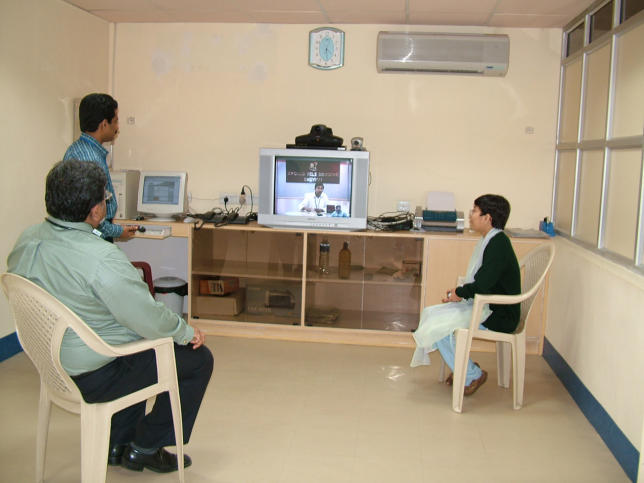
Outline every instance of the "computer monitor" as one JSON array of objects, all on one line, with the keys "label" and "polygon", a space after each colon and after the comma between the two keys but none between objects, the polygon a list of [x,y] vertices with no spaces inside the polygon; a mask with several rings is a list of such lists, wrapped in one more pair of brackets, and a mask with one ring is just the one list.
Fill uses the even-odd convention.
[{"label": "computer monitor", "polygon": [[137,209],[139,213],[146,215],[150,215],[157,220],[170,221],[185,214],[187,207],[187,192],[186,188],[187,180],[187,173],[175,171],[142,171],[139,180],[139,185]]}]

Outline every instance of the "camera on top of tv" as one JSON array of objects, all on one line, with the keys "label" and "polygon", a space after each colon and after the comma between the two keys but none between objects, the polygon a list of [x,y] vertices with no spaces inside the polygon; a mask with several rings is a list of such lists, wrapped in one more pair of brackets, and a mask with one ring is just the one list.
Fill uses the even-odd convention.
[{"label": "camera on top of tv", "polygon": [[312,126],[310,132],[306,134],[295,137],[295,144],[287,144],[286,148],[323,149],[336,149],[342,146],[343,138],[333,135],[332,129],[322,124],[317,124]]}]

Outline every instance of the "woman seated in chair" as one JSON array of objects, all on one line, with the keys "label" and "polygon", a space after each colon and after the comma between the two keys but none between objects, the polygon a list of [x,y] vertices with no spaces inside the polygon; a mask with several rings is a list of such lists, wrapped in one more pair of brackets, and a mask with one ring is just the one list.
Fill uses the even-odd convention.
[{"label": "woman seated in chair", "polygon": [[[500,195],[487,194],[477,198],[469,216],[470,228],[483,236],[476,246],[470,259],[464,283],[458,287],[448,290],[442,304],[426,307],[422,312],[419,326],[413,335],[417,346],[411,362],[412,367],[430,364],[429,352],[438,349],[446,364],[454,371],[455,345],[454,330],[469,327],[472,313],[473,299],[476,294],[518,295],[521,290],[521,282],[519,265],[510,241],[503,231],[510,213],[510,203]],[[507,333],[513,332],[519,323],[520,313],[520,304],[508,305],[500,305],[491,304],[485,306],[482,314],[480,328]],[[464,395],[472,395],[487,379],[487,372],[469,359],[467,367]],[[447,385],[452,383],[452,374],[446,380]]]}]

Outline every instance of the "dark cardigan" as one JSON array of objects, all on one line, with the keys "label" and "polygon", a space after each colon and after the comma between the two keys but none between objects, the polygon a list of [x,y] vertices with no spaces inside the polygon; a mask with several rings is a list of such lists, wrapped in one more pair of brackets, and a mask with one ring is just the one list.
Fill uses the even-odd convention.
[{"label": "dark cardigan", "polygon": [[[472,298],[476,294],[517,295],[521,293],[521,282],[519,265],[510,241],[504,231],[492,236],[484,250],[482,264],[474,276],[474,282],[466,284],[456,288],[456,293],[459,297],[467,299]],[[482,325],[491,330],[507,333],[513,332],[519,323],[520,313],[520,304],[504,305],[490,304],[491,314]]]}]

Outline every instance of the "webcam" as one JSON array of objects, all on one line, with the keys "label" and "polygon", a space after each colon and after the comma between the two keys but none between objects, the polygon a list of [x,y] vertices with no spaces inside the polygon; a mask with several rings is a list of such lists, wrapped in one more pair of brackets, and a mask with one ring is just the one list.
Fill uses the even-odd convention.
[{"label": "webcam", "polygon": [[355,137],[351,139],[351,150],[354,151],[363,151],[364,149],[363,145],[364,141],[362,137]]}]

